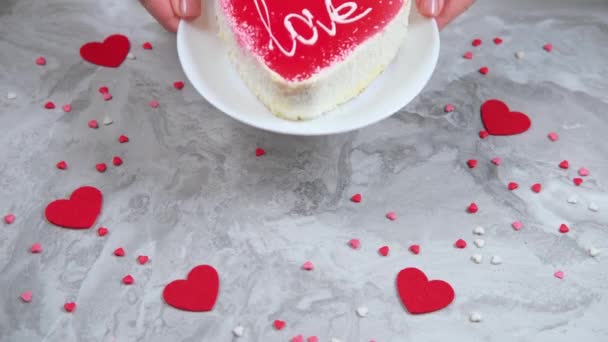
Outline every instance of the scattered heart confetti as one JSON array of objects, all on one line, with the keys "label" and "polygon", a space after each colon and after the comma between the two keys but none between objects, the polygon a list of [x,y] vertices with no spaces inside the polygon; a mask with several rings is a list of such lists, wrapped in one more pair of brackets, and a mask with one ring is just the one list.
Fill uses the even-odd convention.
[{"label": "scattered heart confetti", "polygon": [[107,228],[103,227],[99,227],[97,231],[98,236],[102,237],[108,234],[108,232],[109,232]]},{"label": "scattered heart confetti", "polygon": [[72,302],[68,302],[64,304],[64,308],[66,312],[70,313],[74,311],[76,307],[76,303]]},{"label": "scattered heart confetti", "polygon": [[302,335],[299,335],[292,337],[291,342],[304,342],[304,337]]},{"label": "scattered heart confetti", "polygon": [[480,39],[474,39],[472,42],[472,46],[476,47],[481,45],[482,44],[482,40]]},{"label": "scattered heart confetti", "polygon": [[501,257],[499,256],[493,256],[491,259],[491,264],[495,265],[499,265],[503,263],[503,261]]},{"label": "scattered heart confetti", "polygon": [[16,219],[15,215],[11,214],[8,214],[4,216],[4,220],[6,224],[12,224],[15,220]]},{"label": "scattered heart confetti", "polygon": [[483,260],[483,259],[482,255],[478,254],[473,254],[475,255],[471,256],[471,260],[477,264],[481,264]]},{"label": "scattered heart confetti", "polygon": [[20,296],[20,297],[22,301],[27,303],[31,301],[33,296],[31,291],[24,291]]},{"label": "scattered heart confetti", "polygon": [[485,241],[482,239],[478,238],[474,240],[474,242],[475,246],[479,248],[483,248],[485,245]]},{"label": "scattered heart confetti", "polygon": [[34,243],[29,249],[31,253],[37,254],[42,252],[43,250],[42,245],[39,243]]},{"label": "scattered heart confetti", "polygon": [[515,53],[516,58],[521,59],[523,59],[525,57],[525,53],[523,51],[519,51]]},{"label": "scattered heart confetti", "polygon": [[232,331],[234,335],[234,336],[238,337],[242,337],[244,333],[244,327],[240,326],[236,326]]},{"label": "scattered heart confetti", "polygon": [[311,261],[307,261],[300,267],[303,269],[307,271],[310,271],[314,269],[314,266],[312,262]]},{"label": "scattered heart confetti", "polygon": [[147,263],[149,259],[149,257],[144,255],[141,255],[137,257],[137,260],[139,264],[143,265]]},{"label": "scattered heart confetti", "polygon": [[579,186],[583,183],[583,179],[581,178],[577,178],[579,177],[573,179],[573,183],[577,186]]},{"label": "scattered heart confetti", "polygon": [[559,228],[559,232],[563,234],[568,233],[570,231],[569,227],[565,224],[561,224]]},{"label": "scattered heart confetti", "polygon": [[89,122],[88,120],[88,124],[87,122],[89,128],[96,129],[99,127],[98,122],[95,120],[90,120]]},{"label": "scattered heart confetti", "polygon": [[563,279],[564,277],[564,272],[560,270],[559,270],[554,273],[554,276],[559,279]]},{"label": "scattered heart confetti", "polygon": [[409,246],[409,249],[413,254],[418,255],[420,252],[420,246],[416,244]]},{"label": "scattered heart confetti", "polygon": [[509,184],[508,182],[508,188],[511,192],[512,191],[518,188],[519,187],[518,183],[514,182],[510,182]]},{"label": "scattered heart confetti", "polygon": [[451,104],[446,104],[444,108],[444,111],[447,113],[453,112],[455,110],[455,106]]},{"label": "scattered heart confetti", "polygon": [[487,75],[489,72],[489,68],[486,66],[479,68],[479,73],[481,73],[483,75]]},{"label": "scattered heart confetti", "polygon": [[483,130],[479,132],[479,137],[482,139],[488,138],[487,137],[491,134],[488,132]]},{"label": "scattered heart confetti", "polygon": [[472,312],[469,316],[469,320],[474,323],[478,323],[482,321],[482,316],[481,314],[476,312]]},{"label": "scattered heart confetti", "polygon": [[476,203],[472,202],[467,208],[468,213],[472,213],[471,214],[479,212],[478,211],[478,207]]},{"label": "scattered heart confetti", "polygon": [[103,173],[107,170],[107,165],[104,163],[99,163],[97,164],[96,164],[95,168],[96,168],[98,172]]},{"label": "scattered heart confetti", "polygon": [[166,303],[178,309],[197,312],[208,311],[212,310],[216,302],[219,291],[219,276],[215,268],[209,265],[201,265],[192,269],[189,273],[186,280],[176,280],[168,284],[163,291],[163,297]]},{"label": "scattered heart confetti", "polygon": [[17,94],[14,92],[8,92],[6,96],[7,99],[9,100],[13,100],[17,98]]},{"label": "scattered heart confetti", "polygon": [[356,308],[356,312],[359,317],[363,318],[367,315],[369,311],[367,307],[363,306]]},{"label": "scattered heart confetti", "polygon": [[542,189],[542,185],[540,183],[536,183],[531,186],[531,190],[536,193],[540,193]]},{"label": "scattered heart confetti", "polygon": [[563,169],[568,169],[569,167],[569,162],[566,160],[564,160],[558,164],[559,167]]},{"label": "scattered heart confetti", "polygon": [[315,336],[311,336],[307,338],[307,342],[317,342],[319,341],[317,337]]},{"label": "scattered heart confetti", "polygon": [[159,102],[156,100],[152,100],[149,104],[149,106],[153,108],[157,108],[159,106]]},{"label": "scattered heart confetti", "polygon": [[454,244],[455,247],[461,249],[466,248],[467,244],[465,240],[461,239],[458,239]]},{"label": "scattered heart confetti", "polygon": [[558,134],[554,132],[550,132],[548,135],[549,140],[553,141],[554,142],[558,140],[559,138]]},{"label": "scattered heart confetti", "polygon": [[588,209],[593,212],[597,212],[599,211],[599,207],[596,203],[592,202],[590,202],[588,206]]},{"label": "scattered heart confetti", "polygon": [[378,249],[378,252],[380,255],[385,257],[388,256],[390,250],[389,246],[383,246]]},{"label": "scattered heart confetti", "polygon": [[120,248],[115,249],[113,253],[115,256],[119,257],[123,257],[125,256],[125,252],[123,248],[122,247],[118,247]]},{"label": "scattered heart confetti", "polygon": [[395,212],[390,212],[386,214],[386,218],[392,221],[395,221],[397,218],[397,216]]},{"label": "scattered heart confetti", "polygon": [[44,104],[44,108],[47,109],[52,110],[50,109],[55,109],[55,104],[51,101],[49,101]]},{"label": "scattered heart confetti", "polygon": [[497,45],[499,45],[503,43],[503,40],[501,38],[497,37],[493,39],[493,42]]},{"label": "scattered heart confetti", "polygon": [[120,135],[118,139],[119,143],[126,143],[130,141],[128,137],[125,135]]},{"label": "scattered heart confetti", "polygon": [[578,197],[575,195],[570,195],[572,196],[568,197],[567,202],[571,204],[577,204],[578,202]]},{"label": "scattered heart confetti", "polygon": [[355,249],[359,249],[360,247],[360,240],[358,239],[352,239],[347,243],[349,244],[351,248]]},{"label": "scattered heart confetti", "polygon": [[467,51],[463,56],[463,58],[468,59],[469,59],[469,60],[473,58],[473,53],[469,51]]},{"label": "scattered heart confetti", "polygon": [[580,169],[579,167],[578,174],[583,177],[589,176],[590,172],[589,170],[583,167],[581,167]]},{"label": "scattered heart confetti", "polygon": [[67,169],[68,166],[66,162],[62,160],[63,161],[59,161],[56,165],[56,168],[62,170],[63,170]]},{"label": "scattered heart confetti", "polygon": [[112,118],[106,115],[105,115],[103,119],[103,124],[107,126],[108,125],[112,124],[113,122]]},{"label": "scattered heart confetti", "polygon": [[362,201],[362,195],[360,194],[356,194],[352,196],[351,199],[352,202],[359,203]]},{"label": "scattered heart confetti", "polygon": [[119,157],[118,156],[114,156],[112,160],[113,165],[118,166],[122,165],[123,164],[123,160]]},{"label": "scattered heart confetti", "polygon": [[552,52],[553,48],[553,45],[549,43],[548,43],[543,46],[543,49],[548,52]]},{"label": "scattered heart confetti", "polygon": [[468,167],[471,168],[471,169],[476,167],[478,163],[478,161],[477,160],[471,159],[472,160],[468,160],[467,163]]},{"label": "scattered heart confetti", "polygon": [[62,106],[62,110],[67,113],[71,112],[72,108],[73,107],[69,104],[65,104]]},{"label": "scattered heart confetti", "polygon": [[108,36],[103,42],[89,42],[81,46],[80,51],[81,57],[86,61],[95,65],[116,68],[120,66],[124,61],[130,49],[130,43],[127,37],[119,34],[118,34]]},{"label": "scattered heart confetti", "polygon": [[485,234],[485,230],[482,226],[478,226],[473,229],[473,234],[478,235],[483,235]]},{"label": "scattered heart confetti", "polygon": [[500,166],[502,163],[502,159],[500,157],[496,157],[491,159],[491,163],[497,166]]},{"label": "scattered heart confetti", "polygon": [[109,88],[106,86],[102,86],[98,88],[98,92],[101,94],[104,94],[109,93]]},{"label": "scattered heart confetti", "polygon": [[135,60],[136,58],[136,56],[132,53],[130,52],[128,53],[126,58],[130,60]]},{"label": "scattered heart confetti", "polygon": [[182,81],[177,81],[173,83],[174,88],[179,90],[183,89],[184,86],[184,82]]},{"label": "scattered heart confetti", "polygon": [[142,44],[142,48],[148,50],[154,49],[153,48],[153,47],[151,43],[149,42],[145,42]]},{"label": "scattered heart confetti", "polygon": [[69,199],[62,199],[51,202],[45,209],[45,216],[49,222],[60,227],[76,229],[81,229],[90,228],[95,222],[101,210],[103,197],[101,191],[93,187],[85,186],[77,189],[72,193]]},{"label": "scattered heart confetti", "polygon": [[397,290],[402,303],[409,312],[413,314],[417,314],[428,313],[442,309],[449,305],[454,300],[454,290],[450,284],[442,280],[433,280],[429,281],[427,277],[421,270],[414,268],[405,268],[398,273],[396,281]]},{"label": "scattered heart confetti", "polygon": [[35,61],[36,64],[40,66],[42,66],[46,65],[47,61],[46,61],[45,57],[39,56],[41,57],[38,57]]},{"label": "scattered heart confetti", "polygon": [[281,330],[285,327],[286,323],[285,321],[279,320],[275,320],[273,323],[274,328],[277,330]]},{"label": "scattered heart confetti", "polygon": [[483,124],[486,129],[490,134],[502,136],[519,134],[525,132],[530,128],[531,124],[530,118],[525,113],[510,111],[509,107],[503,102],[496,99],[492,99],[483,103],[481,107],[481,116]]},{"label": "scattered heart confetti", "polygon": [[259,157],[264,156],[266,152],[265,151],[263,148],[256,148],[255,153],[256,156]]},{"label": "scattered heart confetti", "polygon": [[104,101],[109,101],[113,99],[113,98],[112,94],[108,93],[104,93],[102,96]]},{"label": "scattered heart confetti", "polygon": [[594,247],[591,247],[588,251],[588,252],[591,257],[595,257],[599,256],[600,252],[600,250]]},{"label": "scattered heart confetti", "polygon": [[519,221],[516,221],[512,223],[512,228],[517,231],[520,231],[523,227],[523,223]]},{"label": "scattered heart confetti", "polygon": [[134,278],[130,275],[126,275],[126,276],[122,278],[122,282],[126,285],[130,285],[134,283]]}]

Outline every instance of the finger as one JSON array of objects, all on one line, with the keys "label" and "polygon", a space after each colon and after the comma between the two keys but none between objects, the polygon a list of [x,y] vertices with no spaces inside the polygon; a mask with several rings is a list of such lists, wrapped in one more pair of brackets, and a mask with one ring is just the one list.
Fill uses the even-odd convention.
[{"label": "finger", "polygon": [[171,0],[172,5],[174,13],[179,17],[186,20],[191,20],[195,19],[201,15],[201,0]]},{"label": "finger", "polygon": [[436,17],[437,24],[440,30],[465,11],[472,6],[475,0],[447,0],[440,15]]},{"label": "finger", "polygon": [[174,12],[170,1],[164,0],[140,0],[144,6],[153,17],[167,30],[171,32],[176,32],[179,22],[179,18]]},{"label": "finger", "polygon": [[437,16],[441,13],[444,6],[444,0],[416,0],[416,4],[420,13],[425,16],[433,18]]}]

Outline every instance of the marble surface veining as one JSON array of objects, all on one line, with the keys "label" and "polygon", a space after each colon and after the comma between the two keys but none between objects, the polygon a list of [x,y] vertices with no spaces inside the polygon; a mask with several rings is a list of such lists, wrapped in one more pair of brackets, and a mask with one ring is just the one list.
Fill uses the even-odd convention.
[{"label": "marble surface veining", "polygon": [[[430,83],[414,101],[393,117],[356,132],[329,137],[306,138],[275,135],[242,125],[213,109],[188,83],[181,92],[172,88],[173,81],[185,79],[176,56],[175,36],[165,32],[134,1],[3,0],[0,11],[0,214],[14,213],[14,224],[0,224],[0,341],[287,341],[298,333],[328,341],[333,337],[346,341],[608,341],[608,266],[608,186],[608,113],[608,2],[589,0],[481,1],[442,33],[441,59]],[[98,223],[111,231],[106,237],[99,238],[94,230],[76,231],[54,227],[43,219],[45,204],[85,184],[99,186],[106,198]],[[410,266],[422,268],[430,277],[448,280],[457,292],[454,303],[440,312],[418,316],[408,314],[398,301],[393,283],[399,269]],[[160,292],[170,280],[182,278],[197,264],[213,264],[221,275],[221,292],[213,312],[183,313],[164,304]],[[532,129],[520,136],[479,139],[479,106],[484,100],[497,97],[532,117]],[[95,67],[79,59],[79,45],[118,32],[130,36],[135,57],[116,70]],[[486,231],[484,249],[474,247],[472,229],[480,224]],[[579,188],[571,183],[581,165],[592,171]],[[102,120],[108,114],[115,123],[92,130],[86,126],[89,119]],[[102,85],[109,86],[114,99],[105,103],[96,90]],[[351,237],[361,239],[361,250],[351,250],[346,244]],[[62,309],[65,301],[76,301],[77,308],[71,315]],[[467,214],[464,209],[473,200],[481,208],[477,214]],[[390,256],[383,258],[376,251],[382,244],[391,246]],[[299,268],[306,259],[314,262],[315,270],[307,273]],[[104,161],[111,166],[104,174],[96,172],[94,164]],[[452,247],[458,237],[470,243],[464,251]],[[134,276],[135,284],[125,287],[120,280],[126,273]],[[275,318],[288,322],[281,332],[271,328]],[[420,256],[406,251],[413,242],[422,245]],[[31,303],[21,302],[19,295],[28,290],[34,294]],[[469,313],[478,311],[484,319],[478,323],[469,322]],[[31,255],[29,245],[40,242],[44,252]],[[139,253],[151,257],[143,267],[134,260]],[[120,168],[110,165],[114,154],[125,160]],[[348,201],[355,192],[364,195],[362,204]],[[232,328],[244,326],[243,338],[233,337]],[[572,227],[568,235],[557,232],[561,222]],[[117,258],[112,253],[118,247],[124,247],[127,257]],[[362,305],[370,310],[364,319],[354,311]],[[47,66],[36,66],[34,60],[41,55],[47,58]],[[464,161],[477,158],[479,165],[471,171]],[[51,111],[41,108],[50,99],[59,107]],[[515,192],[505,189],[510,180],[521,184]],[[540,195],[528,189],[537,182],[544,186]],[[255,158],[255,147],[265,147],[267,155]],[[476,71],[481,65],[491,68],[486,78]],[[456,105],[453,114],[442,111],[446,102]],[[132,142],[117,144],[118,135],[127,134]],[[517,233],[510,226],[517,219],[525,224]],[[593,259],[587,252],[593,246],[603,253]],[[470,47],[472,38],[483,38],[482,47]],[[560,134],[556,143],[546,139],[551,130]],[[571,163],[568,171],[556,167],[565,158]],[[484,257],[480,265],[469,260],[477,252]],[[489,263],[494,254],[504,259],[500,266]],[[541,49],[547,41],[555,45],[552,54]],[[64,172],[53,166],[60,160],[68,161]],[[143,41],[153,42],[154,51],[142,50]],[[65,114],[59,106],[72,103],[73,111]],[[499,47],[490,42],[497,35],[505,40]],[[384,217],[391,210],[399,217],[393,222]],[[468,50],[475,54],[471,61],[460,57]],[[500,156],[504,163],[497,167],[489,161]],[[559,269],[566,274],[562,281],[552,275]],[[159,100],[160,108],[149,108],[150,100]],[[576,205],[566,202],[571,195],[579,197]],[[516,51],[524,51],[525,59],[514,58]],[[587,209],[591,202],[597,204],[598,212]],[[6,99],[10,91],[18,98]]]}]

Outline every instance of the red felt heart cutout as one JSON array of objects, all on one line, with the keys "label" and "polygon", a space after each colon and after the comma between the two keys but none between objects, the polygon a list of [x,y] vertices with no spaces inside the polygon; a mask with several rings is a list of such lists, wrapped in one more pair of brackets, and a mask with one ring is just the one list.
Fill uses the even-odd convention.
[{"label": "red felt heart cutout", "polygon": [[510,111],[508,106],[504,102],[494,99],[485,102],[481,107],[481,116],[484,126],[489,134],[496,135],[513,135],[522,133],[526,131],[530,128],[531,124],[530,118],[524,113]]},{"label": "red felt heart cutout", "polygon": [[178,309],[197,312],[212,310],[217,298],[219,290],[219,277],[217,272],[212,266],[206,265],[200,265],[191,270],[186,280],[176,280],[166,285],[163,291],[163,298],[168,304]]},{"label": "red felt heart cutout", "polygon": [[89,186],[85,186],[77,189],[73,192],[68,200],[64,199],[56,200],[46,206],[45,215],[48,221],[55,225],[66,228],[77,229],[86,229],[91,227],[95,222],[101,210],[103,197],[101,191],[96,188]]},{"label": "red felt heart cutout", "polygon": [[439,310],[450,304],[454,298],[454,291],[450,284],[441,280],[436,280],[428,281],[427,277],[422,271],[416,268],[407,268],[400,271],[397,277],[397,289],[402,302],[408,311],[413,314],[418,314],[427,313]]},{"label": "red felt heart cutout", "polygon": [[80,49],[80,53],[83,59],[95,65],[115,68],[121,65],[125,59],[130,49],[130,43],[127,37],[119,34],[108,36],[102,43],[98,42],[90,42],[83,45]]}]

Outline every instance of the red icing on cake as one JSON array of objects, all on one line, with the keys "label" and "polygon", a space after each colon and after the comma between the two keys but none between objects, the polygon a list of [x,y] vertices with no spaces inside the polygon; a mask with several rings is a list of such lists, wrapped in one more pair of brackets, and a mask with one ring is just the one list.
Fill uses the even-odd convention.
[{"label": "red icing on cake", "polygon": [[222,9],[230,24],[239,44],[262,59],[269,68],[289,81],[301,81],[307,79],[324,68],[343,60],[359,45],[383,29],[401,10],[405,0],[225,0],[221,0]]}]

